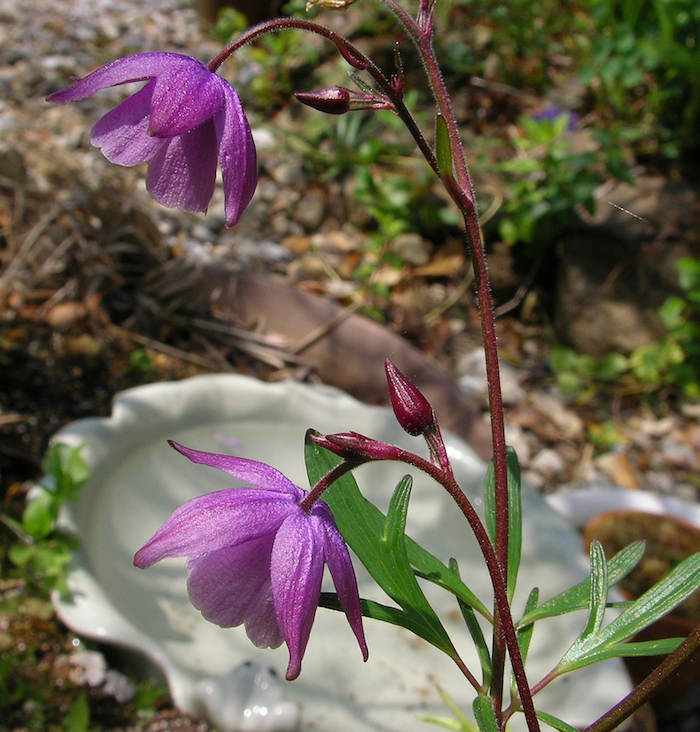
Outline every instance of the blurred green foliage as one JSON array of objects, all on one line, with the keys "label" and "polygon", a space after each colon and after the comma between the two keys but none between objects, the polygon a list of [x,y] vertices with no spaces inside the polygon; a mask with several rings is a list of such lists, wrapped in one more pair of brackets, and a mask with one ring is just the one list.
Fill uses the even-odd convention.
[{"label": "blurred green foliage", "polygon": [[[592,213],[595,206],[594,190],[606,179],[607,170],[605,153],[597,143],[584,149],[577,148],[569,132],[572,120],[571,114],[565,112],[550,118],[523,117],[510,140],[516,154],[496,166],[496,170],[501,173],[506,185],[505,199],[499,214],[500,222],[499,229],[502,240],[510,244],[521,242],[527,245],[530,256],[538,256],[551,244],[568,224],[577,208],[581,206]],[[618,174],[623,175],[625,171],[618,167]]]},{"label": "blurred green foliage", "polygon": [[29,499],[20,521],[3,514],[2,520],[16,535],[17,541],[10,546],[7,553],[9,559],[29,586],[45,595],[56,589],[62,593],[67,593],[66,574],[72,551],[79,546],[79,540],[58,526],[58,518],[61,507],[65,502],[79,500],[80,489],[89,476],[89,469],[80,455],[81,447],[73,448],[57,442],[49,448],[42,465],[47,477],[42,483],[34,486],[29,495]]},{"label": "blurred green foliage", "polygon": [[611,353],[597,359],[562,346],[555,346],[550,353],[549,364],[555,374],[558,387],[565,396],[585,401],[600,390],[612,386],[635,392],[655,391],[660,387],[669,387],[690,398],[700,398],[700,259],[682,258],[677,263],[680,285],[684,295],[667,298],[658,312],[667,331],[667,336],[664,340],[637,348],[629,355]]}]

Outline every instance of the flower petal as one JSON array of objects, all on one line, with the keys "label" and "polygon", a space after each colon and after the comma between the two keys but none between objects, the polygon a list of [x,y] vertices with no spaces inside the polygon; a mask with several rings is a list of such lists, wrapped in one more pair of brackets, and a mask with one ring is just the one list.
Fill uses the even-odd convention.
[{"label": "flower petal", "polygon": [[77,80],[72,86],[49,95],[47,101],[60,103],[71,102],[87,98],[101,89],[118,85],[150,79],[166,72],[185,73],[191,69],[194,64],[205,66],[195,59],[179,54],[160,52],[150,52],[124,57],[113,61],[97,69],[82,79]]},{"label": "flower petal", "polygon": [[175,510],[149,541],[136,554],[134,560],[135,567],[145,568],[167,557],[198,556],[275,532],[289,514],[300,510],[291,496],[285,496],[276,491],[243,488],[218,491],[191,499]]},{"label": "flower petal", "polygon": [[195,129],[215,115],[224,105],[224,93],[221,83],[222,79],[208,70],[205,65],[193,58],[182,57],[188,59],[188,64],[178,64],[176,68],[168,69],[158,76],[152,102],[149,133],[159,137],[173,137]]},{"label": "flower petal", "polygon": [[124,101],[114,109],[103,116],[94,126],[91,135],[91,143],[100,150],[109,161],[123,166],[135,166],[152,158],[165,142],[148,134],[148,119],[154,85],[152,80],[142,89]]},{"label": "flower petal", "polygon": [[221,166],[225,199],[226,223],[227,227],[234,226],[251,200],[257,185],[257,157],[251,130],[238,96],[234,89],[224,80],[219,78],[225,95],[225,108],[214,119],[219,139],[219,158]]},{"label": "flower petal", "polygon": [[300,502],[307,493],[295,485],[279,471],[269,465],[248,459],[239,457],[201,451],[188,448],[170,440],[170,445],[193,462],[213,467],[251,485],[271,491],[279,491],[293,497],[296,502]]},{"label": "flower petal", "polygon": [[323,547],[325,536],[322,520],[299,509],[286,518],[277,533],[273,547],[271,561],[271,574],[272,591],[277,618],[290,654],[290,658],[286,674],[287,681],[299,677],[303,657],[309,638],[320,596],[324,564]]},{"label": "flower petal", "polygon": [[190,212],[198,212],[206,209],[213,195],[216,179],[217,149],[214,125],[210,120],[193,130],[165,141],[149,164],[146,180],[146,187],[156,200],[167,207],[177,207]]},{"label": "flower petal", "polygon": [[275,534],[269,534],[233,547],[227,547],[201,557],[194,558],[188,562],[188,591],[192,604],[201,611],[205,619],[224,627],[235,627],[245,623],[248,636],[258,648],[277,647],[284,641],[275,613],[270,580],[270,558]]},{"label": "flower petal", "polygon": [[369,654],[363,627],[359,594],[355,572],[346,543],[336,526],[333,516],[327,504],[319,500],[313,507],[312,514],[322,519],[325,530],[324,553],[339,600],[360,647],[365,662]]}]

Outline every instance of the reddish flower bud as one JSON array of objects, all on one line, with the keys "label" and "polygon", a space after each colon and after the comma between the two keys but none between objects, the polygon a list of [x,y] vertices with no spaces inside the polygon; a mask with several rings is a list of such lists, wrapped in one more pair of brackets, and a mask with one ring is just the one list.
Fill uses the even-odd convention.
[{"label": "reddish flower bud", "polygon": [[356,460],[395,460],[401,452],[400,448],[375,440],[354,432],[326,435],[311,435],[311,439],[317,444],[345,459]]},{"label": "reddish flower bud", "polygon": [[409,434],[413,436],[423,435],[430,429],[435,427],[436,423],[434,412],[430,404],[423,395],[391,361],[385,360],[385,368],[387,377],[392,408],[401,427]]},{"label": "reddish flower bud", "polygon": [[304,104],[314,109],[328,114],[339,115],[347,113],[350,109],[350,91],[342,87],[332,87],[310,92],[299,92],[295,93],[295,97]]}]

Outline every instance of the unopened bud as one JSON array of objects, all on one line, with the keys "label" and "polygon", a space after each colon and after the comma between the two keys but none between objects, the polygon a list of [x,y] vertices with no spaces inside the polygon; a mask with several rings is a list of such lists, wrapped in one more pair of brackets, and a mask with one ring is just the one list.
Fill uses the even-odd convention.
[{"label": "unopened bud", "polygon": [[392,408],[401,427],[409,434],[413,436],[418,436],[426,433],[430,428],[435,426],[435,416],[432,408],[428,401],[413,383],[390,361],[386,359],[385,366]]},{"label": "unopened bud", "polygon": [[341,87],[332,87],[310,92],[299,92],[295,93],[295,97],[304,104],[314,109],[328,114],[339,115],[347,113],[350,108],[350,103],[351,95],[348,89]]},{"label": "unopened bud", "polygon": [[311,439],[317,444],[345,459],[356,460],[395,460],[401,451],[398,447],[375,440],[354,432],[325,435],[311,435]]}]

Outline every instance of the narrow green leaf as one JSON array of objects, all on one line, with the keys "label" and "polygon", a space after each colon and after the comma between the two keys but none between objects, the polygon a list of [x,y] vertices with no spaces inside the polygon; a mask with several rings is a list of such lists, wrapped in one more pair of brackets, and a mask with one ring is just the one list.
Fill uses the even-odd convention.
[{"label": "narrow green leaf", "polygon": [[438,686],[438,692],[442,700],[452,713],[461,726],[461,729],[466,730],[471,730],[475,729],[474,724],[467,717],[456,702],[452,698],[448,693]]},{"label": "narrow green leaf", "polygon": [[627,606],[621,615],[599,632],[580,637],[565,654],[558,667],[560,674],[605,658],[629,655],[656,655],[669,652],[665,648],[673,646],[673,638],[670,643],[657,642],[652,646],[641,643],[623,643],[628,639],[647,627],[679,605],[700,586],[700,552],[687,558],[673,569],[666,577],[635,601]]},{"label": "narrow green leaf", "polygon": [[66,732],[88,732],[90,721],[90,712],[86,693],[82,692],[71,705],[64,721],[64,728]]},{"label": "narrow green leaf", "polygon": [[382,540],[389,544],[391,552],[405,553],[405,529],[410,496],[413,481],[410,475],[403,477],[393,492],[384,526]]},{"label": "narrow green leaf", "polygon": [[545,712],[540,711],[536,711],[536,717],[559,732],[580,732],[577,729],[558,718]]},{"label": "narrow green leaf", "polygon": [[[514,594],[521,556],[522,544],[522,511],[521,488],[521,474],[517,455],[513,449],[508,446],[507,451],[507,476],[509,523],[508,540],[508,566],[507,583],[508,597],[511,602]],[[493,459],[488,466],[484,489],[485,515],[486,527],[491,541],[495,546],[496,536],[496,519],[495,474]]]},{"label": "narrow green leaf", "polygon": [[599,541],[593,541],[590,546],[591,580],[589,613],[587,623],[581,635],[581,640],[599,632],[604,619],[608,591],[607,568],[607,563],[602,545]]},{"label": "narrow green leaf", "polygon": [[[420,635],[421,625],[416,622],[414,617],[400,609],[370,600],[361,599],[361,606],[362,615],[368,618],[405,628],[417,635]],[[332,592],[322,592],[319,602],[319,607],[344,612],[336,593]]]},{"label": "narrow green leaf", "polygon": [[[481,666],[483,679],[483,686],[486,688],[490,687],[492,675],[492,667],[490,651],[473,609],[457,597],[459,607],[468,630],[475,645]],[[456,560],[453,558],[449,560],[449,567],[453,572],[459,576],[459,568]]]},{"label": "narrow green leaf", "polygon": [[436,118],[436,154],[439,173],[442,178],[449,177],[454,177],[452,153],[451,148],[446,120],[442,114],[438,114]]},{"label": "narrow green leaf", "polygon": [[440,717],[427,715],[418,717],[421,721],[456,732],[478,732],[477,728],[473,725],[466,727],[460,724],[457,720],[447,717]]},{"label": "narrow green leaf", "polygon": [[[539,607],[526,613],[518,625],[523,626],[542,619],[588,608],[590,596],[590,577],[580,583],[568,589],[544,603]],[[608,589],[616,584],[628,574],[640,561],[644,553],[645,545],[644,541],[637,541],[624,548],[609,561],[607,573]],[[626,607],[631,603],[625,602],[623,603],[608,603],[608,607]]]},{"label": "narrow green leaf", "polygon": [[496,718],[491,698],[480,694],[475,699],[473,703],[473,713],[480,732],[499,732],[499,727]]},{"label": "narrow green leaf", "polygon": [[[453,658],[459,657],[446,631],[422,592],[409,563],[404,535],[400,530],[405,520],[406,503],[410,492],[411,480],[409,476],[400,482],[392,496],[390,512],[391,516],[387,519],[361,496],[353,477],[349,474],[344,476],[325,492],[323,498],[330,506],[337,524],[346,541],[378,585],[400,606],[407,616],[401,624],[412,629],[416,634]],[[320,453],[330,454],[307,439],[306,454],[309,476],[312,483],[327,472],[327,463]]]},{"label": "narrow green leaf", "polygon": [[[517,628],[517,639],[523,663],[526,664],[530,644],[534,629],[534,623]],[[533,588],[526,603],[525,614],[536,607],[539,599],[539,588]],[[518,694],[515,676],[511,673],[511,699],[517,698]]]},{"label": "narrow green leaf", "polygon": [[[371,526],[371,534],[382,533],[385,518],[382,512],[362,496],[353,477],[349,475],[325,493],[323,499],[330,505],[341,532],[351,548]],[[460,578],[438,559],[407,536],[406,547],[409,560],[419,576],[451,592],[457,597],[492,622],[492,614]],[[306,465],[310,484],[313,485],[341,461],[339,457],[320,447],[307,438],[305,450],[306,454]]]},{"label": "narrow green leaf", "polygon": [[[524,664],[526,662],[533,631],[534,629],[534,622],[522,628],[519,628],[517,634],[519,646],[523,662]],[[525,609],[526,616],[531,609],[536,607],[539,597],[539,588],[533,588],[528,598]]]},{"label": "narrow green leaf", "polygon": [[700,552],[685,559],[669,572],[664,578],[625,609],[621,615],[602,631],[600,640],[606,643],[619,643],[631,637],[674,609],[684,601],[700,587]]},{"label": "narrow green leaf", "polygon": [[521,473],[516,452],[513,448],[507,447],[507,475],[509,514],[507,587],[509,602],[512,602],[515,590],[521,557],[522,545],[522,510],[521,487]]},{"label": "narrow green leaf", "polygon": [[612,658],[617,658],[651,656],[663,656],[673,652],[684,639],[680,637],[653,641],[634,642],[625,642],[601,646],[572,658],[558,667],[558,676],[594,663]]}]

